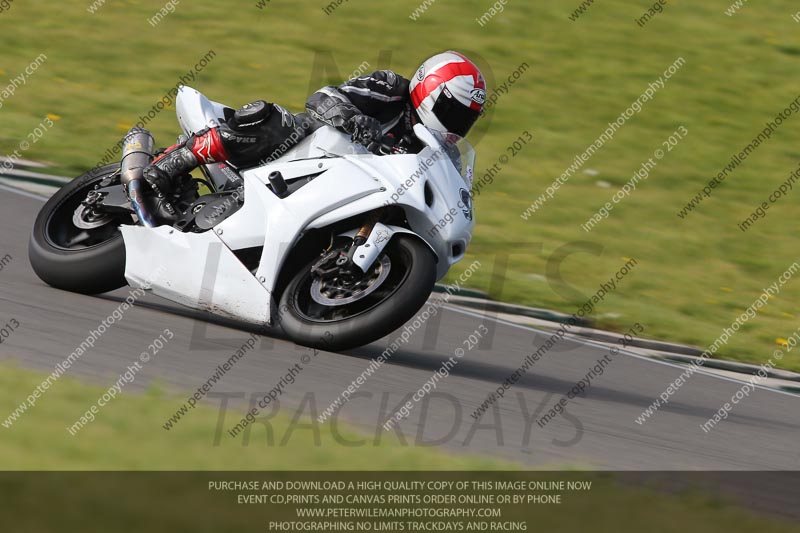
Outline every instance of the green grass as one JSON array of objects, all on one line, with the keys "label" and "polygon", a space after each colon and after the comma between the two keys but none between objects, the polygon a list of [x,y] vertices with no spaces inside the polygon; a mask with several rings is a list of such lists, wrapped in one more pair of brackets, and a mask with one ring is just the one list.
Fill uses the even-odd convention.
[{"label": "green grass", "polygon": [[[329,427],[321,428],[322,446],[315,446],[310,431],[298,429],[286,446],[268,447],[255,442],[243,447],[240,439],[223,438],[220,446],[211,445],[219,413],[211,406],[201,405],[169,433],[159,426],[183,400],[152,390],[143,395],[124,393],[99,412],[97,419],[72,437],[65,427],[95,402],[106,389],[63,378],[51,387],[37,404],[9,429],[0,426],[0,470],[224,470],[228,471],[299,470],[515,470],[517,465],[423,448],[403,447],[395,443],[351,448],[337,444]],[[6,474],[0,478],[0,517],[16,531],[84,531],[88,519],[96,531],[250,531],[254,524],[265,520],[263,506],[236,505],[235,494],[209,491],[206,487],[213,475],[199,473],[183,475],[147,476],[135,474],[115,477]],[[597,533],[625,530],[660,532],[695,531],[729,533],[798,531],[794,525],[741,510],[724,499],[692,489],[677,493],[618,484],[610,474],[577,472],[541,473],[541,479],[573,479],[594,481],[590,493],[566,493],[563,505],[530,505],[504,517],[507,521],[525,518],[543,530],[584,531],[588,520]],[[42,380],[45,375],[3,364],[0,368],[0,412],[4,418]],[[280,414],[271,421],[277,435],[285,434],[292,421]],[[357,430],[339,427],[339,434],[350,440],[362,436]],[[222,476],[225,480],[240,479],[236,473]],[[490,475],[503,479],[502,471]]]},{"label": "green grass", "polygon": [[[15,75],[43,51],[49,60],[1,109],[0,150],[8,153],[47,113],[60,116],[54,128],[24,155],[57,163],[59,171],[77,174],[92,164],[210,48],[218,55],[193,85],[214,99],[236,106],[263,97],[300,111],[310,90],[328,82],[337,82],[365,61],[410,75],[425,56],[447,48],[463,50],[483,65],[490,82],[504,79],[524,60],[530,68],[473,135],[479,154],[479,170],[494,163],[525,129],[534,134],[535,143],[513,159],[476,200],[478,225],[471,254],[487,265],[509,252],[507,268],[500,273],[487,266],[470,281],[496,298],[571,312],[617,270],[626,256],[636,258],[640,264],[596,310],[601,326],[625,331],[638,320],[650,337],[707,346],[770,284],[798,258],[796,230],[800,207],[794,191],[745,234],[736,225],[798,166],[800,115],[791,118],[684,221],[675,214],[800,91],[800,50],[795,39],[800,26],[790,18],[797,4],[789,0],[750,2],[731,18],[723,13],[731,2],[672,2],[642,29],[635,24],[646,4],[607,0],[595,3],[576,23],[566,17],[581,2],[512,2],[482,29],[476,22],[490,2],[439,0],[415,23],[408,16],[418,3],[372,3],[350,0],[327,17],[321,0],[273,0],[261,11],[252,1],[233,7],[221,2],[184,2],[154,29],[146,22],[161,4],[112,0],[92,16],[85,11],[89,0],[57,3],[27,0],[0,15],[1,79]],[[793,280],[721,350],[722,357],[758,363],[767,362],[779,338],[786,338],[797,328],[800,281]],[[687,64],[528,222],[518,216],[572,161],[680,55]],[[662,160],[652,174],[590,234],[579,228],[680,125],[689,129],[689,136]],[[562,263],[563,282],[546,281],[545,270],[554,250],[574,240],[600,244],[603,254],[572,253]],[[170,144],[178,132],[173,110],[166,110],[150,126],[162,145]],[[800,358],[792,351],[780,365],[800,371]],[[391,61],[378,62],[379,50],[391,50]]]},{"label": "green grass", "polygon": [[[125,393],[100,410],[94,421],[87,424],[73,436],[66,430],[94,404],[107,388],[86,385],[65,378],[49,389],[39,402],[8,428],[0,426],[0,470],[320,470],[329,468],[361,470],[448,469],[480,470],[497,469],[509,465],[487,459],[464,456],[448,456],[425,449],[402,445],[388,434],[376,445],[368,438],[370,445],[358,446],[342,445],[340,440],[354,441],[363,440],[364,435],[341,422],[334,431],[329,424],[313,424],[307,419],[294,420],[289,416],[280,414],[270,421],[274,439],[270,446],[264,424],[255,424],[248,436],[246,431],[235,438],[226,433],[240,413],[230,409],[226,412],[223,433],[217,439],[216,432],[220,416],[219,405],[208,404],[193,410],[169,431],[160,426],[185,402],[185,397],[166,396],[158,387],[151,387],[144,396]],[[3,365],[0,369],[0,410],[3,421],[42,380],[41,374]],[[316,446],[314,441],[317,431],[320,439]]]}]

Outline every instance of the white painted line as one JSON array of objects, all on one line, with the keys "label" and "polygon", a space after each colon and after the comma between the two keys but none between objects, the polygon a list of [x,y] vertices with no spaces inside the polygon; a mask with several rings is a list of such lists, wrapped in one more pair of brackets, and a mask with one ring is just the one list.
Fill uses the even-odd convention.
[{"label": "white painted line", "polygon": [[14,177],[46,179],[66,183],[73,179],[68,177],[22,170],[14,168],[12,169],[3,171],[0,175],[4,177],[7,176],[12,180]]},{"label": "white painted line", "polygon": [[8,186],[0,183],[0,190],[3,190],[14,193],[31,198],[39,200],[43,202],[47,201],[48,198],[43,196],[28,192],[24,190],[14,187]]},{"label": "white painted line", "polygon": [[[531,331],[548,336],[550,336],[554,333],[528,326],[518,324],[485,314],[481,314],[465,309],[453,306],[453,304],[446,304],[441,307],[443,307],[456,312],[479,318],[488,318],[502,324],[522,330]],[[620,349],[619,353],[637,359],[678,369],[682,371],[686,369],[686,365],[682,365],[675,363],[652,358],[624,350]],[[739,380],[711,372],[699,365],[694,372],[710,377],[738,384],[748,383],[748,381]],[[608,349],[608,345],[603,344],[592,340],[570,335],[570,339],[582,344],[592,346]],[[786,395],[798,399],[800,395],[777,389],[756,384],[753,384],[754,387],[780,394]],[[665,387],[669,385],[668,382]]]}]

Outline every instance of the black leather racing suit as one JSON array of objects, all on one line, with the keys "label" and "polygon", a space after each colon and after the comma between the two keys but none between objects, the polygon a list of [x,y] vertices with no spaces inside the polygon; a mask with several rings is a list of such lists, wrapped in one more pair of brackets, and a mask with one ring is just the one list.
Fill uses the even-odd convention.
[{"label": "black leather racing suit", "polygon": [[411,101],[409,90],[409,80],[389,70],[380,70],[367,75],[351,79],[337,87],[333,86],[326,86],[312,94],[306,104],[306,110],[310,116],[343,132],[353,134],[352,119],[358,115],[365,115],[375,118],[381,123],[383,134],[393,137],[395,143],[402,145],[411,152],[417,152],[423,148],[413,133],[413,126],[418,120]]}]

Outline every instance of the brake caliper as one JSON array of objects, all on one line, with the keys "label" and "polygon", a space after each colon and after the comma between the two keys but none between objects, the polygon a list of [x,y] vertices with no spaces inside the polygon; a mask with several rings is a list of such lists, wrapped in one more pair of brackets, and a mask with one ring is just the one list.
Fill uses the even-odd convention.
[{"label": "brake caliper", "polygon": [[311,275],[322,280],[331,279],[340,276],[346,268],[347,264],[350,262],[344,249],[334,249],[324,254],[311,268]]}]

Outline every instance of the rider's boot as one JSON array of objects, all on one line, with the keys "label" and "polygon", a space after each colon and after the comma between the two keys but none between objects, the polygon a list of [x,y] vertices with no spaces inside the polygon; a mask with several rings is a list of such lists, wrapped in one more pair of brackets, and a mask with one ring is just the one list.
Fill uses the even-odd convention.
[{"label": "rider's boot", "polygon": [[227,155],[221,145],[217,130],[211,129],[192,136],[187,140],[169,148],[144,169],[143,176],[155,194],[148,201],[148,206],[157,224],[174,224],[180,212],[198,197],[197,186],[189,173],[199,165],[225,159]]},{"label": "rider's boot", "polygon": [[173,192],[168,195],[159,194],[152,190],[145,198],[145,202],[149,213],[153,216],[154,222],[158,225],[174,225],[181,213],[185,212],[193,202],[199,198],[197,182],[190,175],[186,174],[177,179],[177,186]]}]

